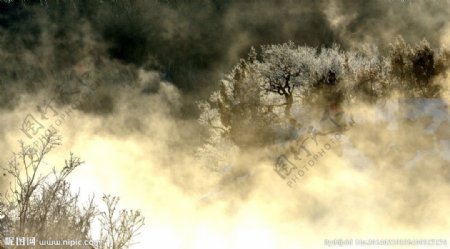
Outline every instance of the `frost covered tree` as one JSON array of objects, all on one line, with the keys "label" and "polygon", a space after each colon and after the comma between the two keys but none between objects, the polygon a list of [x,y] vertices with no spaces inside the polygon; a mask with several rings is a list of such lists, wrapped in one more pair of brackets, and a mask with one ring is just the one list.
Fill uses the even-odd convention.
[{"label": "frost covered tree", "polygon": [[[262,46],[259,52],[252,48],[247,59],[241,60],[221,82],[218,91],[213,92],[209,100],[199,104],[201,111],[200,122],[209,129],[211,136],[203,147],[199,149],[199,154],[214,158],[220,157],[222,161],[230,157],[228,152],[250,147],[270,146],[289,130],[309,127],[311,123],[334,110],[342,109],[344,105],[361,101],[372,103],[382,100],[392,94],[397,94],[405,97],[426,98],[439,96],[440,88],[433,78],[444,74],[449,66],[450,51],[446,50],[432,50],[426,41],[412,48],[400,38],[391,47],[390,53],[385,56],[381,55],[376,48],[363,51],[343,51],[336,44],[330,48],[314,48],[306,46],[297,46],[291,42],[285,44]],[[345,122],[336,126],[336,131],[345,126]]]}]

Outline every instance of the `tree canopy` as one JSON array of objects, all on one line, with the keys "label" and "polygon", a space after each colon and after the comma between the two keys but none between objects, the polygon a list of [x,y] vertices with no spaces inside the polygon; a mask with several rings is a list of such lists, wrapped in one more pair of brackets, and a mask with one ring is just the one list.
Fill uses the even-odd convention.
[{"label": "tree canopy", "polygon": [[272,145],[285,127],[308,127],[312,121],[311,117],[320,117],[324,110],[341,108],[346,104],[351,104],[359,101],[373,103],[380,101],[394,95],[399,95],[405,98],[440,98],[442,86],[435,79],[439,76],[444,76],[450,64],[450,51],[443,49],[435,50],[425,41],[413,46],[409,45],[400,37],[393,43],[387,55],[381,55],[375,47],[364,51],[351,50],[343,52],[337,44],[329,48],[316,48],[305,46],[298,46],[291,42],[285,44],[262,46],[258,52],[252,48],[247,59],[243,59],[223,79],[218,90],[213,92],[209,100],[199,104],[201,111],[200,122],[209,128],[211,136],[206,145],[199,150],[206,155],[214,154],[210,149],[226,142],[227,146],[233,149]]}]

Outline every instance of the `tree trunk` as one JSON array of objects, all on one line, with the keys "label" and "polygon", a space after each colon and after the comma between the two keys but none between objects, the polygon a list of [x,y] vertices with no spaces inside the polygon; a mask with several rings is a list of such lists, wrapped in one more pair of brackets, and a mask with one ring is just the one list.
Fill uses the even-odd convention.
[{"label": "tree trunk", "polygon": [[285,97],[286,101],[285,114],[286,118],[290,119],[291,117],[291,108],[293,104],[293,96],[290,94],[286,94]]}]

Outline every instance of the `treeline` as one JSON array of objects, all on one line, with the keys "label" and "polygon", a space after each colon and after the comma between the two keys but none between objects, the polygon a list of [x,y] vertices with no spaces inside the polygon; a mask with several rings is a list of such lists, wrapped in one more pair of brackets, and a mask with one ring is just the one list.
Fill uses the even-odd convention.
[{"label": "treeline", "polygon": [[[425,41],[415,45],[408,44],[400,38],[391,44],[388,54],[380,54],[376,48],[367,51],[343,50],[336,46],[320,49],[307,46],[297,46],[293,42],[277,45],[262,46],[260,50],[252,50],[247,59],[241,61],[222,81],[218,90],[212,94],[209,101],[199,103],[202,113],[199,121],[210,129],[211,136],[201,153],[208,154],[207,150],[216,147],[218,143],[224,143],[241,148],[270,145],[274,143],[282,128],[292,126],[307,127],[316,120],[311,120],[308,113],[299,114],[299,111],[319,109],[327,113],[331,110],[343,110],[346,106],[362,102],[373,104],[392,97],[408,99],[425,98],[440,98],[444,87],[443,83],[450,66],[450,51],[442,48],[434,49]],[[319,120],[324,117],[318,116]]]}]

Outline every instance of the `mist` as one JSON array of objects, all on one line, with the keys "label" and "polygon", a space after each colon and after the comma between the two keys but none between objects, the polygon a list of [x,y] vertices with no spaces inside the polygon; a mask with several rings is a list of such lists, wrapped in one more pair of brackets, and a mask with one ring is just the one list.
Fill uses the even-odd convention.
[{"label": "mist", "polygon": [[[30,138],[20,130],[27,114],[40,118],[42,106],[51,106],[53,111],[42,124],[46,129],[55,128],[62,137],[62,144],[45,159],[49,166],[60,166],[72,151],[85,162],[70,178],[74,191],[80,190],[83,195],[108,193],[120,196],[124,207],[141,210],[147,221],[133,248],[325,248],[324,239],[377,239],[402,238],[449,239],[450,180],[449,157],[450,150],[449,87],[448,69],[432,81],[442,87],[441,96],[424,104],[419,100],[405,103],[396,95],[375,104],[357,100],[343,107],[352,115],[356,124],[338,136],[324,136],[309,144],[312,156],[305,161],[295,161],[296,165],[304,169],[304,175],[282,179],[274,170],[273,152],[285,148],[281,144],[268,148],[261,147],[215,148],[226,163],[218,163],[221,169],[211,170],[211,163],[197,154],[211,135],[199,122],[199,101],[208,100],[212,92],[220,88],[221,80],[255,48],[259,52],[261,45],[281,44],[289,41],[302,46],[329,48],[336,44],[344,51],[376,51],[387,57],[390,45],[400,36],[411,45],[426,39],[432,48],[450,48],[450,2],[444,0],[424,1],[376,0],[372,1],[210,0],[176,1],[167,0],[79,1],[44,1],[0,1],[0,159],[3,165],[19,148],[18,139],[32,144],[40,135]],[[7,191],[11,180],[5,175],[0,175],[0,190]],[[323,106],[317,105],[317,113],[309,117],[315,122],[320,122]]]}]

